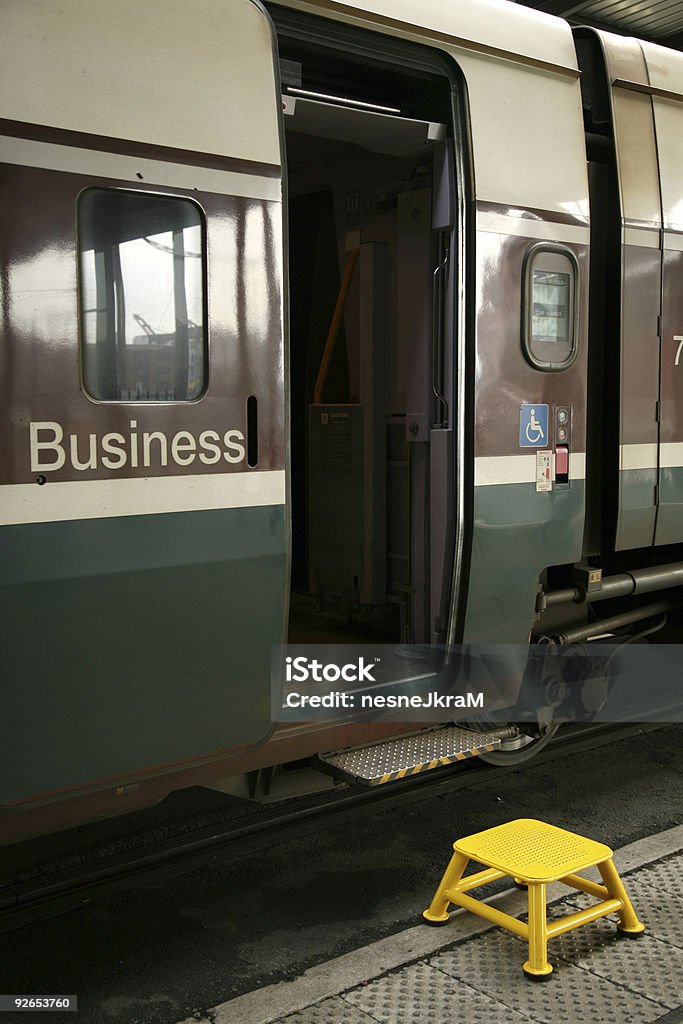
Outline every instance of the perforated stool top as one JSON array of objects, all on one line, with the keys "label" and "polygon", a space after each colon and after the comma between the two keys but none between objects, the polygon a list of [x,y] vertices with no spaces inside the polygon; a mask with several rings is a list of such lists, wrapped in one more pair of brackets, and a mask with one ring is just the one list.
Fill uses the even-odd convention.
[{"label": "perforated stool top", "polygon": [[565,876],[610,859],[614,852],[607,846],[574,833],[535,819],[518,819],[461,839],[454,843],[454,849],[471,859],[526,881],[543,882],[557,881]]}]

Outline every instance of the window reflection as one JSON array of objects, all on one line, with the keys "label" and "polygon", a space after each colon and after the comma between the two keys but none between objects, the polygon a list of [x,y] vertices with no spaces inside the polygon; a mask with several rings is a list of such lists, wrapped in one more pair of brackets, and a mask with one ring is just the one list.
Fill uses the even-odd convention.
[{"label": "window reflection", "polygon": [[534,341],[555,342],[569,342],[569,316],[570,275],[534,269],[532,287],[532,336]]},{"label": "window reflection", "polygon": [[204,277],[203,225],[199,208],[189,200],[91,188],[79,196],[80,301],[81,305],[83,377],[86,390],[94,398],[106,401],[187,401],[195,399],[204,391],[206,372],[203,281]]}]

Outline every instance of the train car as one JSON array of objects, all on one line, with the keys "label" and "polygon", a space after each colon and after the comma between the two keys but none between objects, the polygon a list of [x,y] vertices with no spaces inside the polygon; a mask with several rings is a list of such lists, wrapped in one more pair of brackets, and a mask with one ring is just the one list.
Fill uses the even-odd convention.
[{"label": "train car", "polygon": [[[213,785],[255,797],[295,790],[297,771],[317,755],[378,742],[416,727],[371,721],[275,726],[271,720],[270,645],[361,639],[412,645],[586,641],[600,633],[628,639],[645,635],[680,609],[683,529],[683,292],[678,286],[683,250],[683,59],[677,52],[564,22],[501,0],[291,0],[265,5],[255,0],[118,0],[1,0],[0,286],[2,290],[1,563],[3,605],[0,829],[5,842],[149,804],[184,786]],[[544,738],[532,719],[498,756]]]}]

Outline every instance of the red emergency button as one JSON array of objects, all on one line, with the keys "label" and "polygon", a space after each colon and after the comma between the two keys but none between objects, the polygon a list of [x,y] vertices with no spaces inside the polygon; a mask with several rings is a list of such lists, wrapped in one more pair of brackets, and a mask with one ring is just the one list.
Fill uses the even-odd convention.
[{"label": "red emergency button", "polygon": [[560,482],[567,482],[569,473],[569,450],[567,445],[559,445],[556,447],[555,460],[555,472],[556,480]]}]

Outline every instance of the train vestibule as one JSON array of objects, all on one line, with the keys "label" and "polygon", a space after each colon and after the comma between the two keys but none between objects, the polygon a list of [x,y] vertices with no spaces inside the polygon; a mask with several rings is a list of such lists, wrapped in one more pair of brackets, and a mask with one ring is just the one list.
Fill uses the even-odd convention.
[{"label": "train vestibule", "polygon": [[[333,636],[335,616],[342,618],[339,639],[350,638],[347,618],[356,622],[358,637],[371,635],[408,642],[428,642],[443,636],[450,582],[447,566],[452,562],[453,466],[456,455],[452,415],[455,371],[453,338],[457,314],[457,230],[453,118],[448,78],[424,67],[400,71],[390,54],[351,58],[332,34],[315,46],[285,32],[279,35],[289,199],[290,385],[293,546],[290,640]],[[328,613],[324,627],[315,621],[316,612]]]}]

